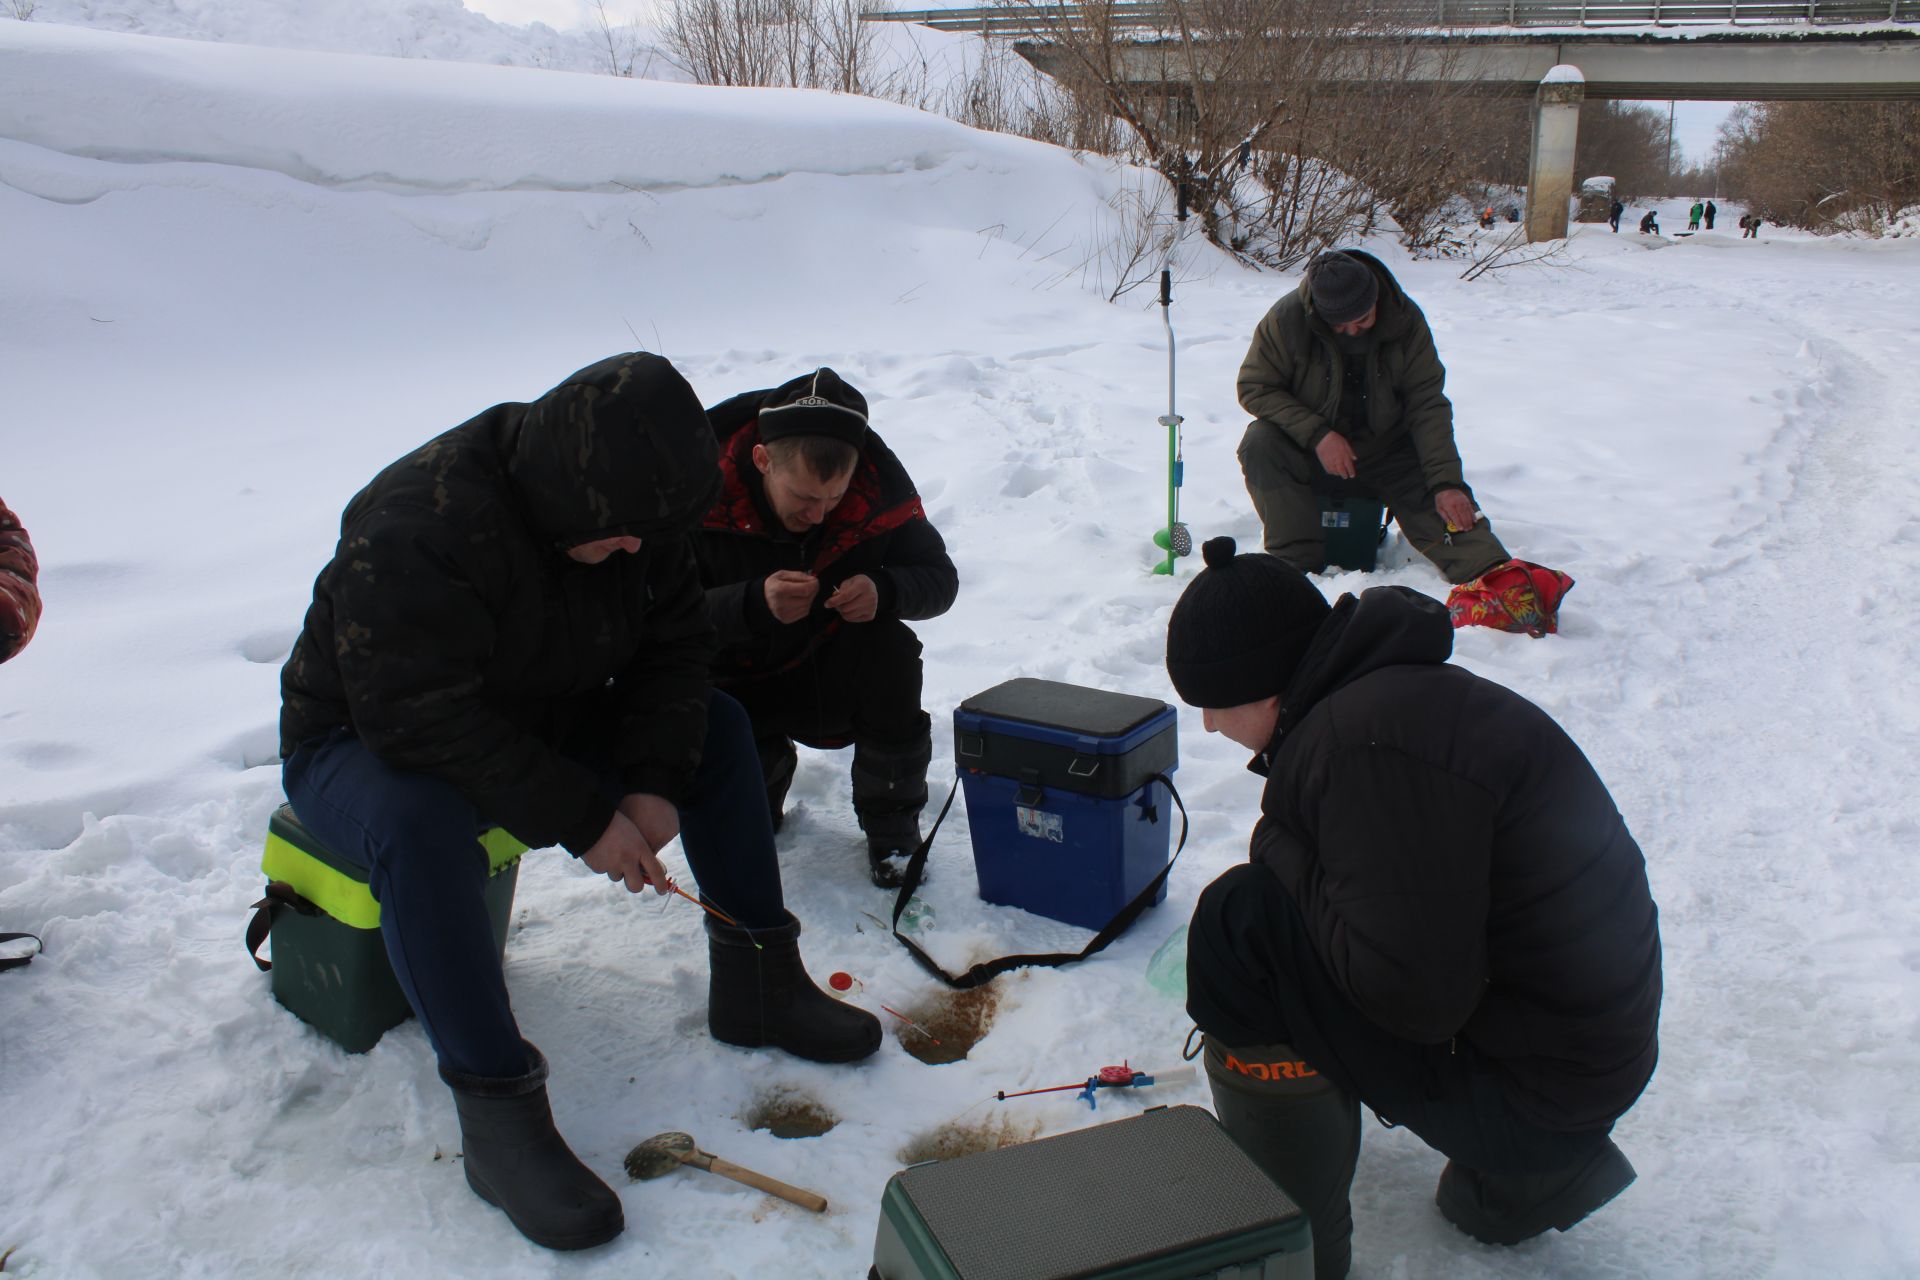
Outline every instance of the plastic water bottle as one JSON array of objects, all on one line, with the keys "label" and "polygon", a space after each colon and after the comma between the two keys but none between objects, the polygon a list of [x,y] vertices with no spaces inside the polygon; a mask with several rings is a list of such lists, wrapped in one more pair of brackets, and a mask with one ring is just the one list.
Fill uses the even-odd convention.
[{"label": "plastic water bottle", "polygon": [[1170,934],[1152,956],[1147,966],[1146,975],[1149,986],[1159,994],[1184,1002],[1187,994],[1186,966],[1188,925],[1182,924]]},{"label": "plastic water bottle", "polygon": [[932,929],[937,921],[934,907],[916,895],[909,900],[901,915],[899,923],[903,932],[914,933]]}]

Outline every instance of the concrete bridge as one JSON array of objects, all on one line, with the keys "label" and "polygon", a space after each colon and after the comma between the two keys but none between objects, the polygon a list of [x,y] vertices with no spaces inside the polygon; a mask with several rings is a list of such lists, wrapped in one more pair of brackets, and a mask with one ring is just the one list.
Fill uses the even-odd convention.
[{"label": "concrete bridge", "polygon": [[[1579,103],[1584,99],[1748,101],[1787,100],[1920,100],[1920,0],[1354,0],[1352,33],[1342,38],[1357,45],[1375,41],[1416,48],[1412,77],[1467,84],[1476,92],[1536,99],[1527,227],[1530,241],[1566,236]],[[1081,7],[1071,2],[862,14],[867,20],[913,22],[941,30],[1010,38],[1020,56],[1050,75],[1063,65],[1063,53],[1046,38],[1052,32],[1087,28]],[[1120,59],[1128,81],[1180,95],[1189,79],[1184,41],[1166,33],[1175,29],[1174,9],[1164,0],[1125,0],[1101,12],[1104,27],[1126,40]]]}]

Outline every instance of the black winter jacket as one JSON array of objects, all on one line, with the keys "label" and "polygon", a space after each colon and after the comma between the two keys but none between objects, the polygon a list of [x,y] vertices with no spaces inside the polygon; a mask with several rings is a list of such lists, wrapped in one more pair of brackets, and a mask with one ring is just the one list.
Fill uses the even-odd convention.
[{"label": "black winter jacket", "polygon": [[[846,579],[865,573],[876,585],[879,618],[918,620],[945,614],[957,596],[958,576],[939,533],[927,519],[908,472],[877,434],[869,430],[847,494],[823,524],[801,536],[787,531],[768,505],[763,478],[751,460],[752,448],[758,441],[757,411],[768,391],[746,392],[708,410],[720,446],[721,491],[695,536],[695,548],[718,645],[712,674],[722,686],[784,672],[804,662],[845,623],[823,604]],[[780,569],[808,571],[821,580],[810,614],[791,625],[776,622],[765,600],[764,579]]]},{"label": "black winter jacket", "polygon": [[[335,557],[319,574],[304,628],[282,673],[281,751],[346,725],[386,764],[449,781],[486,817],[534,848],[559,843],[579,855],[601,835],[614,810],[590,770],[556,750],[564,739],[594,723],[628,790],[681,799],[704,745],[710,634],[686,530],[710,502],[717,481],[713,437],[692,387],[661,357],[636,352],[595,363],[532,403],[497,405],[389,465],[347,505]],[[585,566],[565,556],[567,547],[614,536],[641,536],[642,550]]]},{"label": "black winter jacket", "polygon": [[1429,1045],[1463,1040],[1496,1066],[1516,1107],[1550,1130],[1604,1127],[1633,1104],[1655,1069],[1662,951],[1643,858],[1604,786],[1578,747],[1547,714],[1510,690],[1447,663],[1453,636],[1444,606],[1407,588],[1384,587],[1341,598],[1285,691],[1276,738],[1253,766],[1268,777],[1251,852],[1274,871],[1298,905],[1328,973],[1361,1013],[1393,1035]]}]

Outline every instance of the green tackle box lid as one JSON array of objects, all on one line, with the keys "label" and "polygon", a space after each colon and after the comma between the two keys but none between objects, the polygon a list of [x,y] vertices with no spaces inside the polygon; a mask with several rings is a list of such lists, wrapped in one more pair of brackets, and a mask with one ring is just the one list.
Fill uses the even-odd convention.
[{"label": "green tackle box lid", "polygon": [[1040,1140],[909,1168],[892,1177],[883,1194],[883,1224],[874,1273],[888,1280],[1050,1280],[1102,1277],[1130,1280],[1201,1276],[1265,1260],[1253,1275],[1311,1275],[1311,1234],[1304,1213],[1229,1137],[1210,1113],[1196,1106],[1177,1106]]}]

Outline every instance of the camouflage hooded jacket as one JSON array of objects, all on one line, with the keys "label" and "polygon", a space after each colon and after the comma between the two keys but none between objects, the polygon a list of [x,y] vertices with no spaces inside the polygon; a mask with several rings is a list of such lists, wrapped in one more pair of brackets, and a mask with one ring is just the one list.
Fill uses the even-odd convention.
[{"label": "camouflage hooded jacket", "polygon": [[[1367,400],[1368,431],[1349,439],[1361,466],[1412,443],[1430,493],[1449,488],[1467,489],[1454,437],[1452,406],[1444,391],[1445,372],[1423,313],[1379,260],[1362,251],[1343,250],[1374,273],[1380,288]],[[1303,450],[1311,450],[1338,420],[1346,358],[1331,329],[1316,312],[1306,277],[1296,290],[1282,297],[1259,323],[1237,379],[1240,406],[1259,419],[1274,425]]]},{"label": "camouflage hooded jacket", "polygon": [[[557,750],[561,742],[585,733],[604,746],[625,790],[681,799],[704,745],[710,630],[686,531],[711,502],[718,475],[714,439],[692,387],[661,357],[639,353],[612,357],[581,370],[533,403],[497,405],[388,466],[347,505],[335,557],[320,573],[303,630],[282,673],[281,752],[344,725],[389,766],[441,778],[455,786],[483,815],[535,848],[559,843],[580,854],[602,833],[614,810],[591,770]],[[587,566],[564,554],[573,545],[616,536],[641,536],[642,549]]]}]

